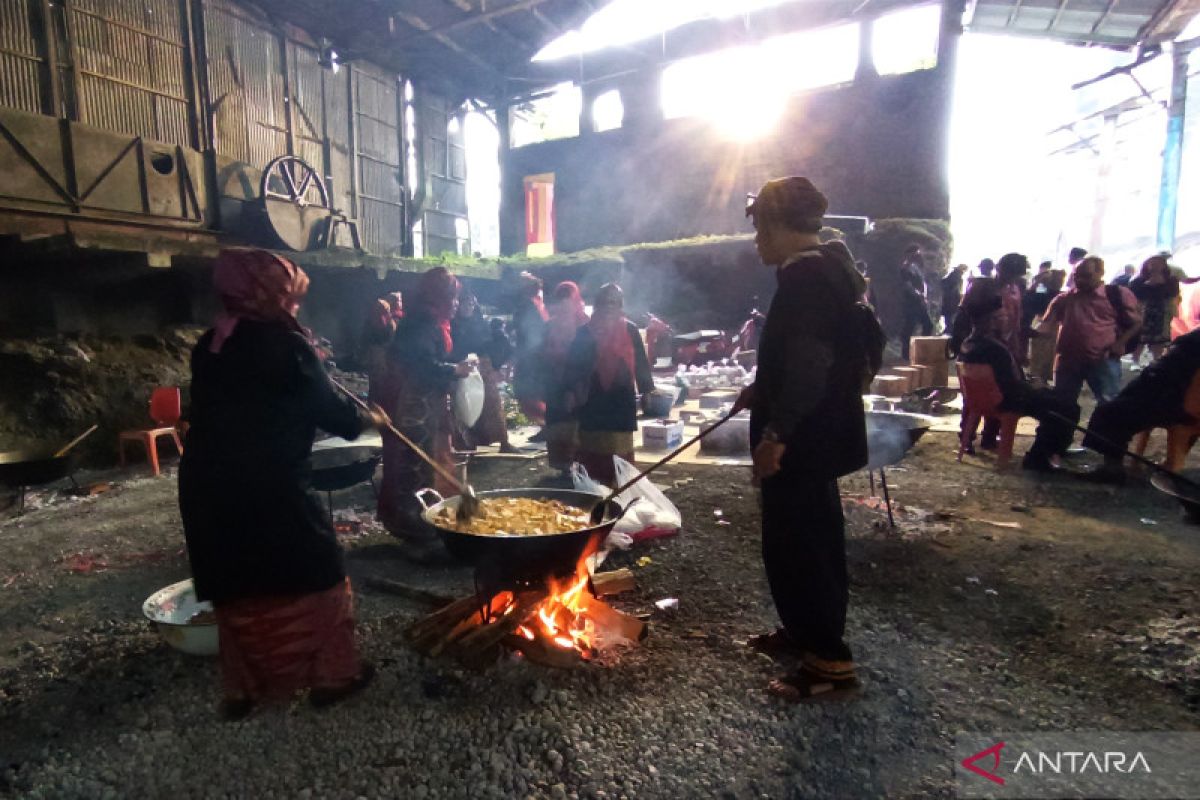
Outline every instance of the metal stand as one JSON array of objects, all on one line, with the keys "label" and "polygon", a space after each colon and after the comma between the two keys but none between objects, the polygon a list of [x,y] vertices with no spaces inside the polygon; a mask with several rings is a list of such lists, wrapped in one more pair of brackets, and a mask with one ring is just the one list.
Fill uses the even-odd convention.
[{"label": "metal stand", "polygon": [[886,479],[886,475],[885,471],[882,467],[880,470],[880,479],[886,507],[890,527],[894,532],[895,526],[893,511],[888,485]]}]

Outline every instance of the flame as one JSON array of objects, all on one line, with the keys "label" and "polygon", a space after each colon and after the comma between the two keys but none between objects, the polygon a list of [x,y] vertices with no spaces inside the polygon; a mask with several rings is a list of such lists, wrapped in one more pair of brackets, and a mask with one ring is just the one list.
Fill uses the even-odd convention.
[{"label": "flame", "polygon": [[[574,578],[568,582],[552,581],[550,595],[541,603],[537,613],[537,626],[546,639],[564,649],[575,649],[585,656],[591,653],[595,636],[595,626],[585,611],[590,596],[587,592],[588,574],[585,567],[581,565]],[[519,632],[528,639],[534,639],[533,632],[522,626]]]}]

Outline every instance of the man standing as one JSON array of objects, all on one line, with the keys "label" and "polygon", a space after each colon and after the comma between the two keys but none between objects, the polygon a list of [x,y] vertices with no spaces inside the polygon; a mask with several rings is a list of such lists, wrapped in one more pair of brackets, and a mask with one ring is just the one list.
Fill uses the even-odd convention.
[{"label": "man standing", "polygon": [[1076,402],[1085,381],[1099,403],[1112,399],[1120,389],[1120,358],[1125,353],[1128,344],[1140,331],[1142,321],[1135,297],[1129,289],[1122,287],[1106,287],[1103,283],[1104,264],[1100,258],[1092,256],[1082,259],[1074,269],[1074,288],[1052,300],[1038,328],[1038,333],[1045,333],[1060,325],[1056,346],[1054,377],[1056,389],[1064,400]]},{"label": "man standing", "polygon": [[911,338],[919,328],[922,336],[930,336],[933,332],[933,325],[926,302],[927,298],[927,286],[923,271],[923,258],[919,245],[913,244],[906,248],[899,268],[902,299],[903,318],[901,332],[901,357],[907,361],[909,356]]},{"label": "man standing", "polygon": [[945,334],[950,334],[963,296],[964,276],[968,268],[966,264],[959,264],[950,271],[941,280],[941,314],[943,318]]},{"label": "man standing", "polygon": [[756,229],[755,244],[764,265],[776,267],[778,289],[770,307],[760,344],[757,380],[739,399],[736,407],[752,409],[751,431],[755,475],[762,492],[762,549],[767,578],[783,628],[754,638],[750,645],[770,655],[799,657],[800,669],[770,683],[769,692],[793,702],[855,693],[859,687],[850,650],[844,640],[848,593],[843,514],[836,479],[865,466],[868,454],[861,391],[868,358],[857,321],[865,284],[844,244],[821,245],[817,236],[828,201],[807,178],[791,177],[769,181],[747,207]]}]

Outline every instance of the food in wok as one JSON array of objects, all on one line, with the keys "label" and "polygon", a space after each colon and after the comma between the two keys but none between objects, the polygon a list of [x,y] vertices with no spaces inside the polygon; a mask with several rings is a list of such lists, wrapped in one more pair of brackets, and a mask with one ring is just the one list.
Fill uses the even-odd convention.
[{"label": "food in wok", "polygon": [[469,520],[459,521],[453,509],[444,508],[433,519],[438,526],[464,533],[492,535],[541,535],[565,533],[584,529],[591,526],[589,509],[572,506],[556,500],[542,500],[518,497],[481,498],[479,512]]}]

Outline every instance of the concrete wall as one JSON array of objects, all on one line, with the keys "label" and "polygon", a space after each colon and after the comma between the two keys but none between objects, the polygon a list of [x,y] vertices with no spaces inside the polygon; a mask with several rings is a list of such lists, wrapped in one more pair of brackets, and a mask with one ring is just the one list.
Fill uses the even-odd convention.
[{"label": "concrete wall", "polygon": [[556,246],[562,253],[602,245],[662,241],[707,234],[735,233],[750,230],[744,215],[745,195],[772,177],[799,173],[813,179],[830,197],[830,213],[874,217],[946,218],[949,214],[949,192],[946,166],[952,61],[946,58],[938,68],[896,76],[866,76],[847,86],[794,97],[774,135],[753,144],[722,141],[706,121],[695,119],[667,120],[522,147],[502,153],[503,194],[501,224],[503,253],[524,252],[524,176],[549,172],[555,174]]}]

